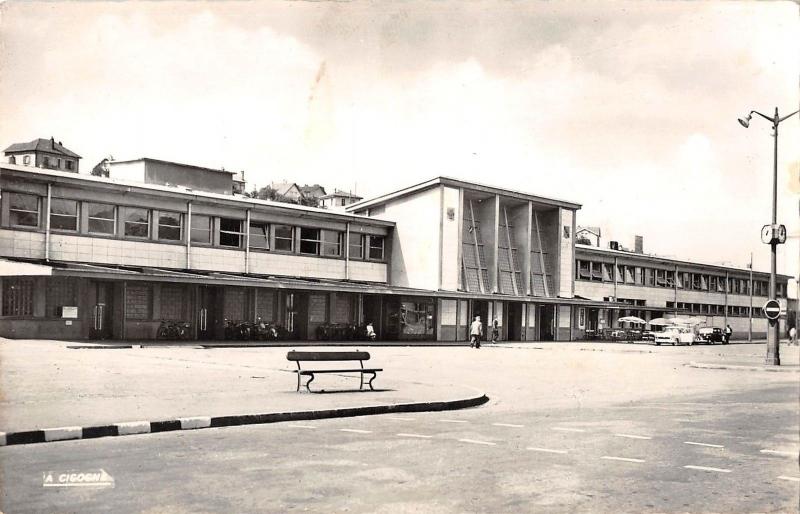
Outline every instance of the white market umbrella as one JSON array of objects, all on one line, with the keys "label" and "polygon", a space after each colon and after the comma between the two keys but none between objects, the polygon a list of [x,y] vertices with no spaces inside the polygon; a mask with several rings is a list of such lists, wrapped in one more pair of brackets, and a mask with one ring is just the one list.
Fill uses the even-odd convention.
[{"label": "white market umbrella", "polygon": [[648,323],[652,326],[664,326],[671,325],[673,321],[663,318],[657,318],[650,320]]},{"label": "white market umbrella", "polygon": [[690,318],[686,318],[677,317],[667,320],[671,323],[669,324],[682,325],[689,325],[693,324],[693,322]]},{"label": "white market umbrella", "polygon": [[634,316],[626,316],[618,319],[617,321],[621,323],[623,322],[630,323],[640,324],[644,324],[647,322],[646,321],[638,317]]}]

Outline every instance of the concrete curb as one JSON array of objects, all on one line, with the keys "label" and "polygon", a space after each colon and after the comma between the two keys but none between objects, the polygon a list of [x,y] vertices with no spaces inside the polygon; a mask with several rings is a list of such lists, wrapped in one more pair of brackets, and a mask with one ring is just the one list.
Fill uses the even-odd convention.
[{"label": "concrete curb", "polygon": [[215,417],[203,416],[178,418],[169,420],[124,422],[98,426],[49,428],[26,431],[0,433],[0,446],[27,444],[151,433],[173,431],[285,422],[397,413],[428,412],[456,410],[479,406],[489,402],[489,397],[482,395],[459,400],[384,405],[325,410],[219,416]]},{"label": "concrete curb", "polygon": [[796,367],[764,366],[751,365],[753,366],[743,365],[716,364],[696,362],[692,361],[687,364],[687,366],[702,369],[716,369],[741,370],[775,372],[781,372],[796,373],[800,372],[800,368]]}]

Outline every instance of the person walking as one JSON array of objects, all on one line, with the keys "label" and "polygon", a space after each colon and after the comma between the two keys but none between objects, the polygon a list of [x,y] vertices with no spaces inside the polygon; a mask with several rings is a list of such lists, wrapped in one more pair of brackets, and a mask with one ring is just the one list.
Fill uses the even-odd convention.
[{"label": "person walking", "polygon": [[494,343],[498,341],[499,337],[499,326],[497,318],[493,318],[492,329],[492,342]]},{"label": "person walking", "polygon": [[727,324],[724,330],[724,344],[728,344],[732,335],[732,330],[731,325]]},{"label": "person walking", "polygon": [[483,334],[483,325],[480,316],[476,316],[471,324],[470,329],[470,347],[480,348],[480,341]]},{"label": "person walking", "polygon": [[797,331],[796,329],[793,325],[789,330],[789,345],[793,345],[797,344]]}]

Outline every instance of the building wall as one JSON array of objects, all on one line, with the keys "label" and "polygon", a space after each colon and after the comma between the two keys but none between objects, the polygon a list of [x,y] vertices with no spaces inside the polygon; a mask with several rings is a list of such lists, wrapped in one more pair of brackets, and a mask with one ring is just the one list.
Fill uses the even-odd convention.
[{"label": "building wall", "polygon": [[396,224],[391,244],[391,285],[428,289],[438,289],[438,266],[440,257],[439,246],[440,223],[436,213],[440,213],[441,198],[439,188],[433,188],[408,197],[387,203],[380,217],[395,220]]},{"label": "building wall", "polygon": [[171,185],[181,184],[181,186],[201,191],[232,195],[233,187],[232,175],[228,173],[163,162],[147,160],[145,168],[145,182],[152,184]]},{"label": "building wall", "polygon": [[[457,291],[458,287],[461,264],[458,259],[459,255],[460,243],[459,221],[462,216],[462,207],[460,203],[460,189],[449,187],[442,187],[442,243],[441,266],[442,273],[440,290]],[[449,216],[448,212],[453,212],[453,217]]]},{"label": "building wall", "polygon": [[560,225],[558,237],[559,237],[559,261],[558,265],[559,269],[559,296],[568,298],[573,296],[572,286],[572,282],[574,275],[574,265],[575,261],[574,252],[574,212],[563,208],[559,210]]},{"label": "building wall", "polygon": [[109,161],[109,178],[119,180],[145,183],[145,165],[143,161],[121,162]]},{"label": "building wall", "polygon": [[[181,244],[168,244],[55,234],[51,234],[50,256],[52,260],[182,269],[186,268],[186,247]],[[271,274],[313,278],[345,279],[345,261],[340,259],[257,252],[250,252],[250,272],[261,274]],[[195,246],[191,248],[191,269],[223,271],[245,273],[245,251]],[[36,232],[0,229],[0,255],[12,257],[44,259],[45,234]],[[350,261],[350,275],[353,280],[376,282],[385,282],[387,264],[378,262]]]}]

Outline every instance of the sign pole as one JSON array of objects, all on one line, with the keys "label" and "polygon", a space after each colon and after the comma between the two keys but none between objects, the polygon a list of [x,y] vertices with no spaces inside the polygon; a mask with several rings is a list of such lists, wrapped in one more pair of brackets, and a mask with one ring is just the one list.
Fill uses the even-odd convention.
[{"label": "sign pole", "polygon": [[[765,364],[770,365],[780,365],[779,338],[779,322],[777,318],[768,320],[767,335],[767,352]],[[774,153],[772,204],[772,222],[773,228],[777,223],[777,169],[778,147],[778,126],[780,119],[778,112],[778,108],[776,106],[773,123]],[[777,296],[776,271],[777,273],[777,242],[774,232],[770,242],[771,254],[771,258],[769,294],[770,300],[776,300]]]}]

